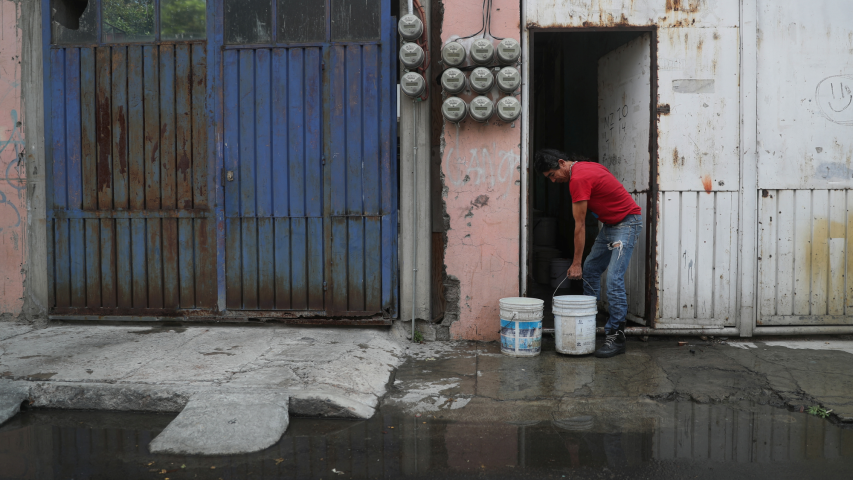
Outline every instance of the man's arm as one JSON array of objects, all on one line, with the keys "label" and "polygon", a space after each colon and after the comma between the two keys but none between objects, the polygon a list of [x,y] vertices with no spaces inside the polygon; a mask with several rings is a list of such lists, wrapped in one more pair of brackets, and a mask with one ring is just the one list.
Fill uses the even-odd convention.
[{"label": "man's arm", "polygon": [[567,273],[568,278],[579,279],[582,275],[582,260],[585,243],[585,224],[588,201],[573,202],[573,216],[575,221],[574,238],[574,254],[572,264]]}]

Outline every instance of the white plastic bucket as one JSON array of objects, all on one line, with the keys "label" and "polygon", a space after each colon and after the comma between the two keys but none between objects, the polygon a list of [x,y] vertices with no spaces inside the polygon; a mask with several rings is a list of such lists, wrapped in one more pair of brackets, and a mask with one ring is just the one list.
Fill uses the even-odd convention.
[{"label": "white plastic bucket", "polygon": [[541,351],[542,321],[544,306],[544,301],[539,299],[520,297],[508,297],[500,300],[501,342],[501,352],[506,355],[520,357],[530,357],[539,355]]},{"label": "white plastic bucket", "polygon": [[596,316],[597,312],[596,297],[581,295],[565,295],[554,297],[552,311],[554,315],[556,348],[559,353],[574,355],[583,355],[593,353],[595,348]]}]

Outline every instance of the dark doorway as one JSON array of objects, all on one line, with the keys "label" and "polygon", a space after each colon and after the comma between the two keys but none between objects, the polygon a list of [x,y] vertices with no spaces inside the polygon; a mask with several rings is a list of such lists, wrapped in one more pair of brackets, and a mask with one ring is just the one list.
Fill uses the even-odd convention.
[{"label": "dark doorway", "polygon": [[[532,35],[531,104],[531,163],[536,151],[543,148],[554,148],[570,154],[574,153],[603,164],[619,179],[641,207],[646,218],[649,208],[648,195],[653,187],[652,159],[654,130],[652,107],[654,84],[654,32],[647,30],[537,31]],[[550,301],[561,278],[550,267],[561,259],[570,264],[574,248],[572,202],[568,186],[551,183],[531,167],[529,185],[529,210],[528,295],[546,301],[546,328],[551,327]],[[648,314],[647,262],[650,243],[649,228],[645,229],[635,249],[626,279],[630,320],[647,324]],[[597,219],[591,212],[587,214],[584,259],[588,254],[600,228]],[[583,295],[582,281],[565,280],[555,295]],[[606,294],[602,298],[606,309]]]}]

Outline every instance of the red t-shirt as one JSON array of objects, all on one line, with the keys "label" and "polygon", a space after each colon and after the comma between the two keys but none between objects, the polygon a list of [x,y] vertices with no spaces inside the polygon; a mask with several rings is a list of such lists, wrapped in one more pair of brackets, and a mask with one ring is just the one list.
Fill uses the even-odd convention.
[{"label": "red t-shirt", "polygon": [[630,214],[641,214],[641,209],[618,180],[611,174],[607,168],[600,164],[592,162],[578,162],[573,165],[569,185],[573,204],[584,200],[588,201],[588,209],[598,216],[599,220],[606,224],[617,224]]}]

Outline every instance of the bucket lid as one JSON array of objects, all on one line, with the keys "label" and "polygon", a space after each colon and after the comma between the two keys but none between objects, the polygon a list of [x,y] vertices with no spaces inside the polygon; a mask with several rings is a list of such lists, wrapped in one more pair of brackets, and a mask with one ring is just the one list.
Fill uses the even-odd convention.
[{"label": "bucket lid", "polygon": [[544,307],[544,301],[540,299],[525,297],[509,297],[500,299],[499,303],[501,307],[506,308],[521,307],[525,307],[529,308],[534,307]]},{"label": "bucket lid", "polygon": [[596,306],[596,297],[583,295],[563,295],[555,297],[553,302],[554,306],[564,307],[587,306]]}]

